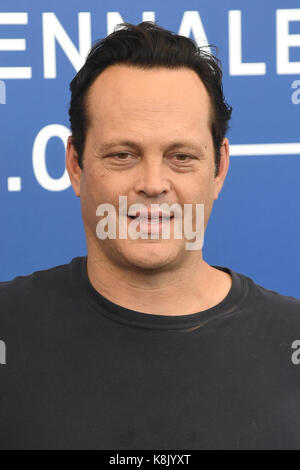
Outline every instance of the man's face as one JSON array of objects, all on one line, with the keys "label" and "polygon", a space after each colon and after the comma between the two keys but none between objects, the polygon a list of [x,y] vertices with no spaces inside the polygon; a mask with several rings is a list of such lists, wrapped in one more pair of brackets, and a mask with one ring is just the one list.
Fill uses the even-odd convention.
[{"label": "man's face", "polygon": [[[100,260],[108,260],[115,265],[133,269],[174,269],[196,252],[185,250],[186,238],[174,239],[174,220],[170,222],[170,238],[152,240],[150,233],[148,239],[118,239],[119,209],[119,196],[127,196],[128,209],[134,203],[143,203],[149,211],[152,204],[179,204],[183,212],[185,204],[192,204],[194,218],[196,204],[204,204],[204,223],[205,229],[214,203],[221,189],[228,167],[228,141],[224,138],[219,176],[214,178],[215,166],[213,141],[210,129],[211,107],[209,96],[202,82],[194,71],[186,68],[170,69],[163,68],[144,70],[122,64],[110,66],[99,75],[88,91],[87,107],[90,123],[87,131],[83,158],[84,166],[82,172],[77,164],[73,145],[68,141],[66,164],[74,191],[81,200],[82,215],[87,239],[88,253]],[[105,203],[113,204],[117,215],[117,239],[99,240],[96,231],[97,224],[101,219],[96,214],[97,206]],[[125,217],[127,225],[132,220]]]}]

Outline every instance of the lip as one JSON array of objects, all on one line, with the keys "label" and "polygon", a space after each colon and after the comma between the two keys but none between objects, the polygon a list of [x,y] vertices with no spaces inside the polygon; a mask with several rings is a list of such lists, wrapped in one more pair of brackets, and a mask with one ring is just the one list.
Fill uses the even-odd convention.
[{"label": "lip", "polygon": [[154,219],[163,218],[170,219],[174,217],[174,215],[171,211],[170,213],[163,211],[155,211],[147,210],[149,211],[140,212],[142,211],[137,211],[136,214],[128,214],[129,217],[139,217],[145,219]]},{"label": "lip", "polygon": [[134,219],[129,216],[127,216],[130,221],[136,220],[137,222],[137,228],[139,228],[140,233],[160,233],[162,230],[164,224],[170,220],[171,221],[172,221],[174,217],[172,216],[171,218],[165,219],[159,218],[158,222],[151,223],[149,219],[136,217],[138,218]]}]

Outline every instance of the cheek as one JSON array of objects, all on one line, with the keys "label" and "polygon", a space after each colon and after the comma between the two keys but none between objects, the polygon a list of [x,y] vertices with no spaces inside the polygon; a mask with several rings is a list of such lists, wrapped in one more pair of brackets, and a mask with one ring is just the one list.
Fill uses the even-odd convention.
[{"label": "cheek", "polygon": [[204,216],[206,223],[210,215],[212,209],[214,198],[214,179],[212,175],[208,171],[197,176],[199,177],[196,180],[193,185],[188,185],[188,197],[185,196],[185,198],[189,203],[193,203],[204,204]]},{"label": "cheek", "polygon": [[81,201],[81,208],[83,216],[90,224],[95,225],[97,217],[96,212],[98,205],[106,198],[106,194],[103,195],[103,186],[97,177],[90,171],[85,173],[81,180],[81,193],[80,197]]},{"label": "cheek", "polygon": [[107,193],[109,186],[108,181],[109,181],[104,172],[100,172],[99,170],[91,168],[84,176],[84,182],[83,180],[84,190],[85,194],[88,199],[93,200],[97,200]]},{"label": "cheek", "polygon": [[184,198],[190,200],[191,203],[196,201],[203,202],[210,198],[210,196],[212,189],[212,179],[208,171],[203,171],[196,174],[192,183],[191,181],[186,184],[184,189],[186,197]]},{"label": "cheek", "polygon": [[97,208],[100,204],[111,204],[118,214],[119,206],[119,196],[124,196],[128,195],[128,189],[129,183],[128,179],[114,175],[102,169],[100,170],[89,171],[85,176],[83,183],[84,190],[83,191],[83,198],[85,202],[83,202],[83,208],[88,215],[94,220]]}]

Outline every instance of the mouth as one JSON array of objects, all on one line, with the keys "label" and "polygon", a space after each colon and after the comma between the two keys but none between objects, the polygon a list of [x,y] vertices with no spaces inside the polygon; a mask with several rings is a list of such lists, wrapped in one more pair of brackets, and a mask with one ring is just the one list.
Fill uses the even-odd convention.
[{"label": "mouth", "polygon": [[129,210],[127,216],[133,220],[134,220],[138,218],[143,221],[152,221],[154,222],[168,220],[172,219],[174,216],[174,212],[160,211],[153,211],[149,210],[147,211],[137,211],[136,214],[131,214]]},{"label": "mouth", "polygon": [[154,217],[138,216],[134,216],[128,215],[128,218],[132,220],[136,220],[137,219],[141,222],[143,223],[154,224],[162,223],[173,219],[174,217],[173,215],[169,217],[160,216],[158,217]]},{"label": "mouth", "polygon": [[163,228],[167,222],[171,224],[174,217],[175,216],[167,217],[161,216],[157,217],[153,217],[141,216],[131,216],[127,215],[130,221],[135,220],[137,221],[137,228],[139,228],[140,232],[143,233],[155,233],[160,234],[158,233],[162,232]]}]

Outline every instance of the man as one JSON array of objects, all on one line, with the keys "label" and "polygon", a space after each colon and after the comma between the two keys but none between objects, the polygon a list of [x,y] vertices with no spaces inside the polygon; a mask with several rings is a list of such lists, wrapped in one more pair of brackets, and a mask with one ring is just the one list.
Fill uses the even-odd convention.
[{"label": "man", "polygon": [[[147,21],[136,26],[129,23],[94,45],[84,65],[71,83],[70,117],[72,134],[67,145],[66,164],[74,192],[80,199],[87,244],[87,257],[76,257],[68,264],[41,271],[0,284],[0,333],[6,347],[6,364],[1,366],[0,443],[1,448],[88,449],[300,449],[300,376],[297,341],[300,337],[300,300],[284,296],[255,284],[253,280],[226,267],[212,266],[203,261],[203,249],[186,249],[187,236],[175,237],[175,227],[180,217],[197,227],[199,212],[192,212],[191,218],[175,208],[203,207],[202,229],[206,228],[214,202],[220,194],[229,166],[229,142],[225,136],[232,111],[223,98],[222,73],[216,58],[197,47],[192,40],[176,35]],[[135,224],[146,235],[159,234],[156,238],[100,236],[99,221],[105,221],[101,203],[117,209],[114,219],[117,229]],[[154,211],[153,204],[165,204],[176,209]],[[167,221],[170,228],[170,237],[161,236]],[[135,203],[146,209],[131,211]],[[126,211],[120,201],[121,196],[126,198]]]}]

